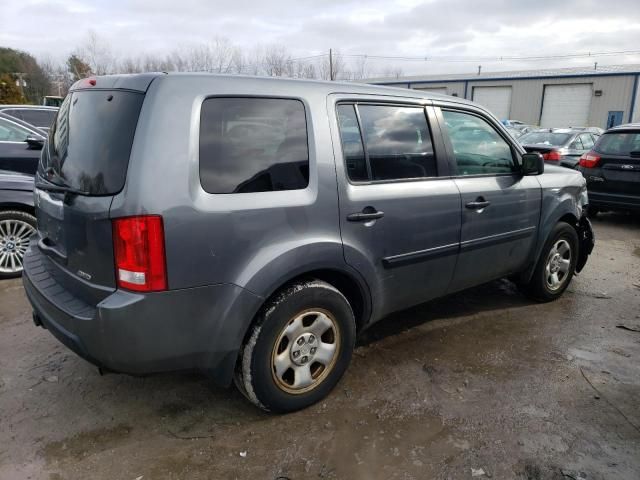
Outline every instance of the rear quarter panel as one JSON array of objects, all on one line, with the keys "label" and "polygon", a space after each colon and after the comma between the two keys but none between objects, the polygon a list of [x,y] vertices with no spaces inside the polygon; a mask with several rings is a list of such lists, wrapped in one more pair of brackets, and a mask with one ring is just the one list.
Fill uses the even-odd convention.
[{"label": "rear quarter panel", "polygon": [[[345,268],[339,230],[338,204],[335,167],[325,105],[327,93],[302,85],[292,88],[291,83],[275,81],[265,87],[265,80],[244,79],[237,81],[211,76],[177,78],[169,76],[156,79],[150,86],[141,113],[134,142],[125,188],[114,200],[111,211],[113,217],[146,213],[163,215],[164,222],[169,288],[176,289],[224,283],[235,284],[263,297],[270,295],[274,289],[296,274],[316,268]],[[307,122],[310,168],[309,186],[305,189],[273,192],[226,194],[209,194],[201,187],[199,173],[199,136],[201,103],[207,96],[266,96],[298,99],[304,103]]]}]

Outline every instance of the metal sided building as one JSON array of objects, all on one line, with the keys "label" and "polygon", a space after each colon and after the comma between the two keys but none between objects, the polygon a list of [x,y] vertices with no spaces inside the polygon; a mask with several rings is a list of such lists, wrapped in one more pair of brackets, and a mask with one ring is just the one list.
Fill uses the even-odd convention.
[{"label": "metal sided building", "polygon": [[370,79],[368,83],[431,91],[473,100],[488,108],[500,119],[516,119],[528,124],[550,127],[588,126],[606,128],[623,123],[640,121],[640,65],[624,65],[620,66],[599,66],[595,68],[568,68],[548,70],[497,72],[482,73],[478,75],[465,74],[400,77],[396,79]]}]

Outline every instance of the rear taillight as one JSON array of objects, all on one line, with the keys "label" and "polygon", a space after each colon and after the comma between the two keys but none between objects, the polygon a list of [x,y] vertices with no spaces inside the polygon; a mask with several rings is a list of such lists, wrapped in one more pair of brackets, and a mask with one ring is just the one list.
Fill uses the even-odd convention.
[{"label": "rear taillight", "polygon": [[159,291],[167,289],[166,261],[164,243],[163,221],[161,216],[153,215],[144,216],[126,217],[113,220],[113,238],[116,275],[118,287],[136,291]]},{"label": "rear taillight", "polygon": [[562,157],[562,156],[559,151],[555,150],[551,151],[542,155],[544,160],[547,161],[560,161]]},{"label": "rear taillight", "polygon": [[581,156],[579,163],[580,166],[586,168],[593,168],[597,167],[601,159],[601,156],[592,151],[589,151]]}]

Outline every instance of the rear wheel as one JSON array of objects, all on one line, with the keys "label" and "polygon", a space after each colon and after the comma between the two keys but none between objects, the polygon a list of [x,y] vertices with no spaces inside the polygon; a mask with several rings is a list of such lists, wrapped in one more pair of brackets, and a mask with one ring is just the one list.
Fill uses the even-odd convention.
[{"label": "rear wheel", "polygon": [[21,211],[7,210],[9,211],[0,211],[0,278],[11,278],[21,276],[23,269],[23,259],[26,252],[31,235],[35,232],[36,224],[36,220],[34,216],[28,213]]},{"label": "rear wheel", "polygon": [[328,283],[317,280],[312,280],[292,285],[273,298],[263,309],[242,349],[235,379],[240,391],[253,403],[264,410],[276,412],[286,412],[298,410],[314,404],[326,396],[338,382],[349,364],[355,341],[355,319],[348,301],[338,290]]},{"label": "rear wheel", "polygon": [[546,302],[554,300],[561,296],[573,277],[578,256],[578,236],[574,228],[567,223],[559,222],[552,231],[541,254],[532,277],[528,283],[520,285],[521,290],[530,297],[538,301]]}]

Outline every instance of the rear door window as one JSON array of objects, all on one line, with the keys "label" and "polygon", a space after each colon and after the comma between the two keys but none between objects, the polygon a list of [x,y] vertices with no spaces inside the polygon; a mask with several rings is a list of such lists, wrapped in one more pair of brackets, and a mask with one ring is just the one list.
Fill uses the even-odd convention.
[{"label": "rear door window", "polygon": [[452,145],[457,168],[459,175],[499,174],[514,173],[517,169],[510,144],[484,119],[474,114],[458,111],[442,110],[445,123],[445,127]]},{"label": "rear door window", "polygon": [[590,150],[593,146],[594,142],[593,138],[591,134],[581,134],[579,137],[581,140],[583,148],[584,149]]},{"label": "rear door window", "polygon": [[348,178],[353,181],[383,181],[437,177],[437,167],[430,130],[423,107],[361,104],[357,105],[344,104],[337,107],[340,132]]},{"label": "rear door window", "polygon": [[199,160],[200,182],[206,192],[219,194],[261,192],[304,189],[309,184],[309,160],[306,117],[303,102],[293,99],[259,98],[206,98],[202,105],[200,123]]},{"label": "rear door window", "polygon": [[585,148],[583,145],[580,135],[579,137],[578,135],[570,145],[570,147],[571,149],[582,150]]}]

